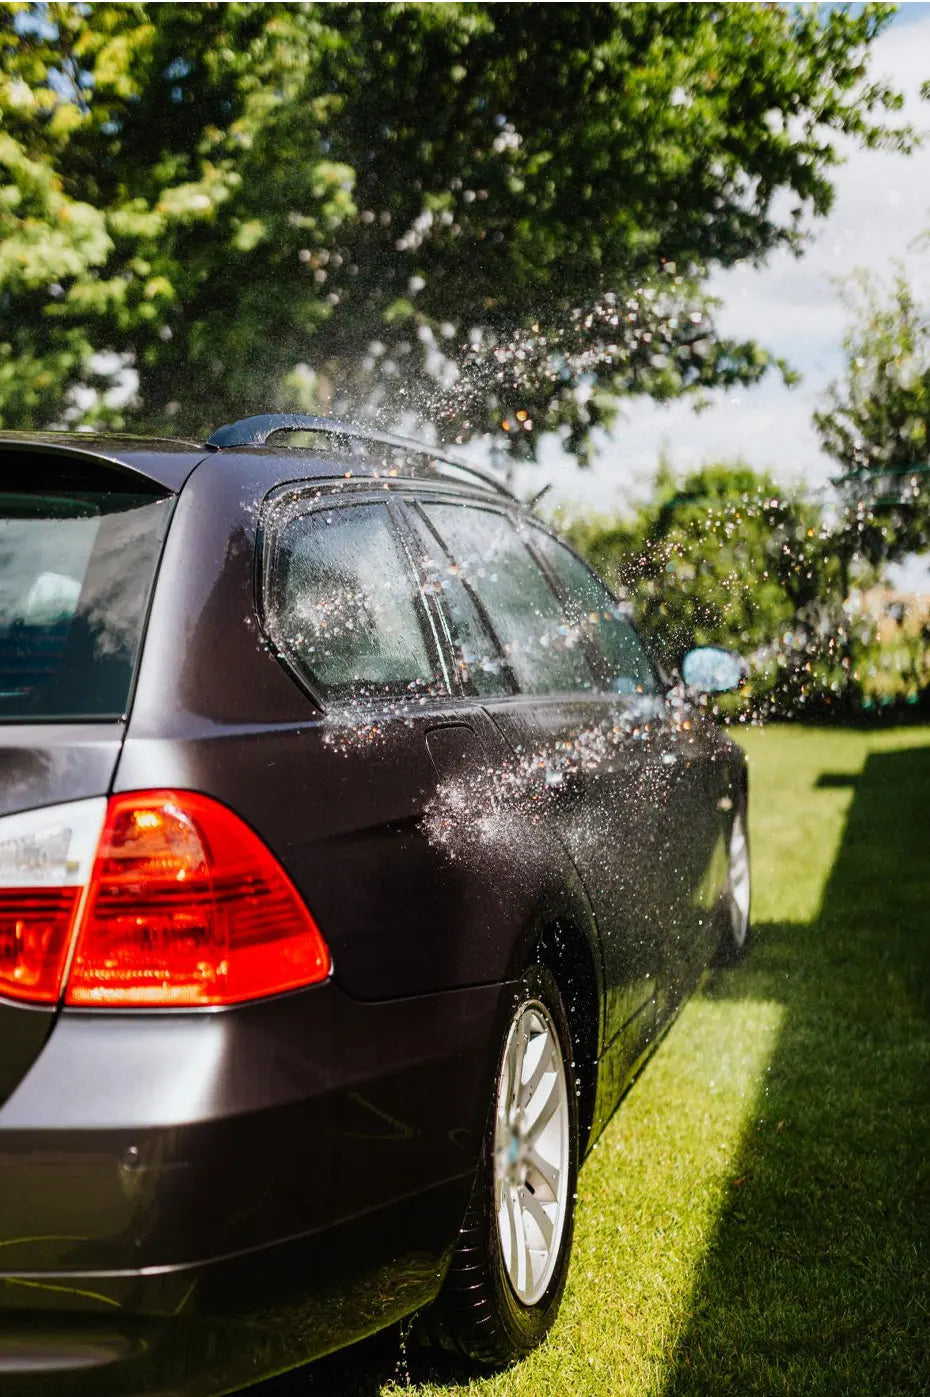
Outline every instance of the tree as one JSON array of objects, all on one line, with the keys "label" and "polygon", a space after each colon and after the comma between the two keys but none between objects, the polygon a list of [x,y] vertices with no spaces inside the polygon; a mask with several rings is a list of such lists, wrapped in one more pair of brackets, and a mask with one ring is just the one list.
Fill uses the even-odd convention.
[{"label": "tree", "polygon": [[574,541],[606,578],[627,595],[640,628],[668,670],[677,670],[684,653],[694,645],[713,644],[739,651],[751,665],[745,697],[753,714],[788,716],[845,700],[851,668],[845,582],[830,526],[820,507],[784,491],[768,476],[741,465],[706,466],[677,483],[666,470],[660,475],[654,500],[629,521],[576,522],[569,528]]},{"label": "tree", "polygon": [[12,272],[0,264],[1,353],[11,372],[0,380],[0,418],[6,425],[43,425],[62,416],[108,354],[136,371],[139,393],[126,410],[98,401],[89,415],[138,427],[203,432],[218,420],[261,407],[327,407],[438,419],[447,435],[467,436],[503,424],[514,451],[531,452],[540,429],[567,428],[570,447],[583,457],[590,432],[631,392],[664,397],[758,378],[771,363],[765,349],[718,336],[704,283],[712,270],[803,243],[805,220],[829,210],[837,134],[907,146],[908,135],[884,124],[899,97],[865,76],[869,51],[892,7],[867,4],[861,12],[767,5],[474,5],[98,4],[90,6],[12,4],[0,11],[0,230],[22,248]]},{"label": "tree", "polygon": [[[318,69],[331,36],[314,12],[287,6],[97,4],[5,7],[0,14],[0,107],[6,144],[0,147],[0,166],[18,177],[11,156],[44,178],[58,203],[45,215],[12,196],[3,204],[17,275],[2,276],[4,356],[15,384],[0,400],[0,414],[7,425],[40,425],[82,415],[120,421],[102,402],[89,414],[65,407],[75,388],[95,379],[95,354],[116,355],[139,375],[139,399],[125,416],[134,426],[184,426],[200,432],[233,402],[265,393],[292,368],[328,308],[312,278],[293,274],[303,242],[324,241],[351,210],[352,172],[325,157],[322,129],[335,96],[322,90]],[[94,231],[83,259],[73,253],[75,213]]]},{"label": "tree", "polygon": [[881,293],[863,274],[856,280],[857,296],[852,301],[856,319],[845,341],[846,377],[828,389],[824,408],[814,416],[824,447],[843,470],[837,481],[847,516],[846,554],[861,553],[875,561],[930,548],[930,316],[916,301],[902,272],[897,273],[890,295]]}]

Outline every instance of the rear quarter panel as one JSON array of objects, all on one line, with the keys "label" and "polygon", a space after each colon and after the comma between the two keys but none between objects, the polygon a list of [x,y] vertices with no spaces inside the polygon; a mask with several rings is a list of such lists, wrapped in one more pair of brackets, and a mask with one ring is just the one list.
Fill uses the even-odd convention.
[{"label": "rear quarter panel", "polygon": [[[567,911],[593,934],[586,900],[568,858],[531,812],[511,811],[503,823],[493,788],[507,745],[477,702],[451,696],[400,706],[386,703],[322,710],[291,676],[262,633],[256,603],[257,543],[264,499],[282,480],[282,459],[237,452],[206,461],[192,476],[180,497],[170,529],[147,632],[131,719],[115,780],[116,791],[166,785],[203,791],[225,802],[255,828],[293,877],[333,952],[335,978],[351,995],[372,1000],[503,981],[523,963],[539,924]],[[475,738],[460,767],[438,768],[427,743],[428,732],[449,723],[467,727]],[[463,785],[485,792],[482,823],[457,799]]]}]

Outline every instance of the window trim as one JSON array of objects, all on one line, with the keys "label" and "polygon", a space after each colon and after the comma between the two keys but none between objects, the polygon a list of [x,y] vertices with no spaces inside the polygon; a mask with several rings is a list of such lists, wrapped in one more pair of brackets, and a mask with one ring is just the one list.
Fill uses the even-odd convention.
[{"label": "window trim", "polygon": [[376,707],[402,699],[412,700],[407,685],[385,686],[374,694],[328,693],[294,661],[285,644],[276,634],[268,603],[271,599],[276,540],[280,535],[279,516],[308,518],[311,514],[377,505],[385,509],[392,535],[406,561],[409,579],[413,585],[415,610],[429,661],[438,677],[435,692],[415,696],[416,707],[421,708],[420,700],[447,702],[453,692],[449,672],[449,659],[421,582],[419,569],[411,552],[406,525],[396,501],[383,491],[369,488],[355,489],[342,494],[337,490],[322,488],[319,481],[305,480],[279,485],[267,495],[263,502],[257,531],[253,583],[255,610],[261,636],[290,677],[322,713],[350,704]]}]

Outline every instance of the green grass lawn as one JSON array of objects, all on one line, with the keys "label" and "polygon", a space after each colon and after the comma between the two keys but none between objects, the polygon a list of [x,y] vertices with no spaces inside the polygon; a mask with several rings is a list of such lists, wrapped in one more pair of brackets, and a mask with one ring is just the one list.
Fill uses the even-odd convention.
[{"label": "green grass lawn", "polygon": [[744,734],[750,758],[755,930],[751,951],[739,967],[709,975],[611,1121],[581,1175],[574,1258],[560,1318],[545,1346],[521,1365],[481,1379],[416,1353],[399,1360],[396,1330],[274,1384],[277,1393],[432,1397],[678,1397],[695,1394],[845,1394],[874,1397],[930,1392],[930,728],[871,733],[775,727]]}]

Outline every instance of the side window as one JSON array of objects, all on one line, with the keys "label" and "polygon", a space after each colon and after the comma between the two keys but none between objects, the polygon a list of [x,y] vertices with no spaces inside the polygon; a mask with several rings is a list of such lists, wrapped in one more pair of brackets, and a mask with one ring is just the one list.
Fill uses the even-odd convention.
[{"label": "side window", "polygon": [[437,683],[424,629],[423,608],[413,576],[385,504],[360,504],[284,514],[272,527],[266,575],[265,609],[272,638],[298,671],[327,697],[431,691]]},{"label": "side window", "polygon": [[449,555],[435,533],[423,519],[415,517],[417,534],[423,549],[421,567],[427,586],[439,599],[447,618],[460,675],[464,683],[480,696],[511,694],[514,690],[514,683],[508,666],[458,566]]},{"label": "side window", "polygon": [[495,512],[461,505],[427,504],[423,509],[449,548],[469,586],[478,597],[503,648],[505,657],[523,693],[590,691],[596,686],[578,635],[565,622],[560,603],[534,558],[507,518]]},{"label": "side window", "polygon": [[603,659],[610,688],[616,693],[657,693],[658,685],[654,669],[634,628],[600,579],[567,548],[542,530],[533,528],[531,536],[532,544],[552,571],[564,593],[567,618],[572,625],[581,627]]}]

